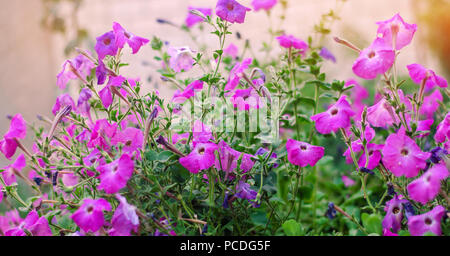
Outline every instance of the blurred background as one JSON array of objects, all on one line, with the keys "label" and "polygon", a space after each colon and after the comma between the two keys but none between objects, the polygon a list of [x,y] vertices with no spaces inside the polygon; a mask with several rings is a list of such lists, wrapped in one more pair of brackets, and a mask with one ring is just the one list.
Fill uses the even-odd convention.
[{"label": "blurred background", "polygon": [[[189,46],[196,51],[196,46],[188,34],[173,26],[157,23],[157,18],[166,19],[177,25],[183,25],[189,6],[214,8],[217,0],[20,0],[0,0],[0,25],[2,36],[0,43],[0,132],[2,136],[9,128],[9,121],[5,116],[21,113],[28,122],[35,122],[37,113],[51,117],[51,109],[57,96],[63,92],[56,85],[56,77],[65,59],[76,57],[76,52],[72,49],[76,46],[93,51],[96,37],[110,30],[114,21],[121,23],[123,27],[137,35],[151,39],[154,35],[174,46]],[[233,42],[242,50],[246,38],[250,40],[253,53],[258,57],[263,41],[269,41],[268,26],[283,30],[305,40],[314,32],[314,25],[320,21],[321,15],[333,8],[341,18],[332,24],[332,33],[325,38],[324,45],[337,57],[337,63],[327,62],[323,69],[328,71],[328,80],[354,78],[351,69],[356,54],[332,42],[331,37],[336,35],[348,39],[361,48],[367,47],[376,35],[377,26],[374,22],[388,19],[399,12],[406,22],[418,24],[418,30],[412,44],[404,49],[399,61],[399,73],[407,74],[406,65],[416,62],[433,69],[439,74],[448,77],[450,69],[450,0],[348,0],[344,2],[333,0],[287,0],[288,5],[283,23],[279,19],[283,14],[280,4],[274,7],[270,20],[264,11],[248,13],[244,24],[233,25],[232,30],[241,34],[243,39],[239,40],[234,36],[227,43]],[[125,54],[124,58],[131,65],[122,69],[123,75],[132,78],[140,78],[147,90],[158,89],[165,98],[171,98],[172,89],[163,84],[154,70],[160,66],[153,58],[154,54],[149,46],[142,49],[138,55]],[[214,47],[218,45],[217,38],[206,31],[202,33],[194,28],[193,33],[198,40]],[[0,166],[4,166],[7,162],[3,155],[0,158]],[[251,0],[238,0],[243,4],[250,7]],[[73,82],[67,90],[75,89]]]}]

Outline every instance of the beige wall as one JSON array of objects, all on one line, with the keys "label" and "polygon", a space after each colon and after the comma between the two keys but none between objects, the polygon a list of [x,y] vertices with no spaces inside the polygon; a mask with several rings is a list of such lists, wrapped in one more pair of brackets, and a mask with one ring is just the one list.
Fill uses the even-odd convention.
[{"label": "beige wall", "polygon": [[[0,135],[8,129],[9,121],[4,117],[8,114],[22,113],[27,120],[34,121],[37,113],[49,114],[55,98],[61,92],[56,86],[56,76],[64,59],[62,52],[67,39],[59,35],[53,35],[41,28],[42,6],[40,0],[0,0],[0,25],[2,37],[0,44]],[[217,0],[85,0],[78,17],[81,27],[88,28],[92,39],[89,45],[93,46],[95,37],[111,29],[112,22],[116,21],[135,34],[150,38],[154,35],[171,42],[174,46],[188,45],[195,48],[193,44],[185,34],[174,28],[156,23],[156,18],[164,18],[179,24],[183,23],[188,5],[214,7]],[[415,22],[411,9],[411,0],[348,0],[341,12],[342,20],[337,22],[334,27],[335,34],[359,41],[361,48],[375,36],[376,29],[375,21],[388,19],[398,12],[409,22]],[[335,6],[335,0],[291,0],[284,27],[286,31],[305,39],[312,31],[312,27],[319,19],[318,15]],[[160,90],[165,97],[170,97],[170,88],[160,82],[151,67],[142,65],[142,61],[152,62],[153,54],[150,47],[146,47],[137,55],[125,55],[126,60],[132,63],[131,67],[123,68],[124,75],[131,77],[141,77],[145,82],[149,75],[153,75],[153,83],[145,83],[148,89],[152,89],[157,80]],[[239,31],[255,45],[255,50],[259,49],[260,42],[268,38],[266,33],[269,22],[264,12],[248,14],[245,25],[233,25],[233,31]],[[332,78],[343,79],[352,76],[351,67],[354,55],[341,47],[329,42],[330,48],[337,56],[340,65],[326,64]],[[418,60],[417,41],[414,45],[407,48],[401,58],[401,66]],[[198,37],[212,45],[217,44],[215,36],[204,34]],[[273,17],[279,15],[280,7],[275,8]],[[251,0],[240,0],[244,4],[250,6]],[[0,163],[5,163],[4,157],[0,155]],[[237,45],[242,46],[244,41],[239,41]]]}]

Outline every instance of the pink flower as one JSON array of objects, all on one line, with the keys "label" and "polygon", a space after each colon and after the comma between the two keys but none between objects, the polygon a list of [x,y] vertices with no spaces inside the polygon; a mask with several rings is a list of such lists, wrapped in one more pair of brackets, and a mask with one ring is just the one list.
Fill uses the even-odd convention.
[{"label": "pink flower", "polygon": [[192,173],[197,174],[199,171],[207,169],[214,165],[215,161],[215,156],[214,151],[217,150],[217,145],[213,143],[197,143],[194,148],[189,155],[186,156],[179,159],[180,164]]},{"label": "pink flower", "polygon": [[195,93],[202,90],[203,88],[203,84],[204,82],[200,80],[196,80],[188,85],[183,91],[184,92],[181,92],[178,90],[175,92],[173,97],[172,100],[173,101],[177,103],[183,103],[188,99],[195,96]]},{"label": "pink flower", "polygon": [[112,138],[111,143],[114,145],[118,145],[116,144],[120,143],[124,145],[123,150],[124,152],[132,154],[132,153],[137,151],[142,148],[143,144],[144,137],[142,131],[139,129],[133,127],[129,127],[121,131],[117,132],[115,136]]},{"label": "pink flower", "polygon": [[88,231],[96,232],[105,224],[104,215],[103,211],[111,211],[111,206],[107,200],[100,198],[96,200],[92,199],[84,199],[83,203],[79,209],[73,213],[71,217],[74,222],[85,232],[90,232]]},{"label": "pink flower", "polygon": [[445,117],[444,119],[437,127],[436,133],[434,137],[435,141],[439,143],[443,143],[450,138],[450,111]]},{"label": "pink flower", "polygon": [[252,5],[255,11],[260,11],[258,10],[263,9],[267,11],[274,7],[274,5],[276,5],[278,1],[279,0],[253,0],[252,3]]},{"label": "pink flower", "polygon": [[253,60],[251,58],[247,58],[240,63],[236,63],[232,70],[230,71],[230,75],[224,90],[226,91],[230,91],[234,90],[239,83],[241,78],[242,78],[244,73],[246,69],[248,69]]},{"label": "pink flower", "polygon": [[247,201],[255,200],[258,193],[250,188],[250,184],[247,183],[240,180],[236,188],[236,197],[239,198],[249,200]]},{"label": "pink flower", "polygon": [[108,83],[103,89],[99,91],[99,95],[101,100],[104,107],[107,108],[112,104],[113,100],[113,95],[111,89],[112,86],[116,87],[120,87],[126,80],[126,78],[122,76],[119,76],[115,77],[110,77],[108,81]]},{"label": "pink flower", "polygon": [[139,225],[139,219],[136,213],[136,207],[132,205],[128,204],[125,197],[124,197],[116,193],[116,197],[120,203],[115,211],[111,221],[113,228],[109,231],[109,235],[114,236],[130,236],[132,231],[137,232]]},{"label": "pink flower", "polygon": [[379,34],[381,34],[386,44],[393,46],[396,50],[400,50],[411,42],[414,35],[417,29],[417,24],[409,24],[404,21],[401,16],[397,13],[395,16],[390,19],[385,21],[377,22],[379,26],[377,32]]},{"label": "pink flower", "polygon": [[[377,167],[382,157],[381,154],[381,150],[383,149],[384,145],[369,143],[368,142],[367,147],[369,158],[369,162],[366,167],[366,161],[366,156],[363,145],[362,144],[359,139],[358,141],[352,142],[352,150],[356,153],[363,151],[358,161],[358,166],[360,167],[364,167],[368,168],[367,169],[371,170]],[[350,149],[347,149],[343,155],[346,156],[346,162],[349,164],[353,164],[353,159],[352,161]]]},{"label": "pink flower", "polygon": [[57,84],[59,88],[64,89],[69,81],[78,79],[85,80],[90,73],[91,69],[95,67],[94,63],[85,56],[80,54],[76,58],[67,60],[63,63],[61,72],[57,76]]},{"label": "pink flower", "polygon": [[381,127],[386,128],[397,122],[396,118],[395,120],[394,112],[392,108],[387,101],[383,98],[379,102],[372,106],[367,108],[367,121],[374,127]]},{"label": "pink flower", "polygon": [[369,47],[361,51],[359,57],[355,61],[353,65],[353,72],[360,77],[366,79],[374,79],[378,74],[382,74],[389,70],[393,64],[395,59],[395,54],[391,47],[392,46],[387,45],[382,38],[377,38]]},{"label": "pink flower", "polygon": [[382,225],[384,229],[392,230],[395,234],[396,233],[401,229],[401,222],[403,218],[403,203],[407,203],[408,201],[403,199],[399,199],[399,195],[395,195],[394,198],[387,202],[385,207],[384,210],[386,213],[386,215],[383,220]]},{"label": "pink flower", "polygon": [[176,133],[172,135],[172,144],[176,145],[179,141],[182,144],[186,144],[187,141],[190,135],[190,133],[186,132],[187,133],[179,134]]},{"label": "pink flower", "polygon": [[365,105],[363,102],[363,100],[369,97],[369,93],[367,89],[363,86],[362,86],[354,79],[348,79],[345,84],[344,88],[351,86],[352,86],[350,98],[351,98],[353,103],[352,107],[355,112],[355,121],[360,121],[361,119],[361,115],[364,109]]},{"label": "pink flower", "polygon": [[322,147],[311,145],[305,142],[297,141],[292,139],[288,139],[286,144],[286,148],[288,153],[288,158],[289,162],[300,167],[304,167],[308,165],[313,166],[324,156],[324,148]]},{"label": "pink flower", "polygon": [[100,184],[97,189],[103,189],[106,193],[111,194],[117,193],[119,190],[125,187],[128,181],[132,176],[134,169],[134,162],[128,154],[123,154],[120,158],[108,164],[101,165],[97,169],[100,173],[99,180],[100,178]]},{"label": "pink flower", "polygon": [[315,121],[316,123],[315,125],[318,132],[322,134],[326,134],[337,131],[341,128],[347,129],[351,124],[350,119],[354,114],[353,110],[347,100],[345,95],[342,95],[337,102],[329,107],[327,111],[311,116],[311,120]]},{"label": "pink flower", "polygon": [[347,176],[343,175],[342,177],[342,181],[343,181],[345,187],[349,187],[354,185],[355,183],[356,182]]},{"label": "pink flower", "polygon": [[427,232],[431,232],[437,235],[442,235],[441,226],[441,220],[444,215],[446,211],[444,207],[440,205],[438,205],[428,212],[424,214],[412,216],[408,219],[408,223],[409,231],[412,236],[421,236]]},{"label": "pink flower", "polygon": [[66,106],[71,106],[73,110],[76,110],[76,106],[74,101],[70,95],[68,94],[63,94],[59,96],[58,96],[54,105],[52,109],[52,113],[55,115],[62,109]]},{"label": "pink flower", "polygon": [[398,234],[391,232],[390,229],[383,229],[383,236],[398,236]]},{"label": "pink flower", "polygon": [[439,191],[441,187],[441,181],[447,178],[449,174],[447,168],[444,164],[437,164],[432,167],[419,178],[410,183],[407,187],[409,195],[412,199],[425,205],[426,203],[435,198]]},{"label": "pink flower", "polygon": [[15,161],[13,164],[6,166],[3,168],[5,171],[1,173],[5,182],[8,186],[15,182],[16,182],[15,172],[19,172],[24,168],[26,167],[26,160],[23,154],[21,154]]},{"label": "pink flower", "polygon": [[189,7],[188,7],[188,13],[185,22],[187,27],[190,28],[196,24],[203,21],[203,18],[190,12],[192,10],[196,10],[202,13],[203,15],[208,16],[212,16],[212,9],[210,8]]},{"label": "pink flower", "polygon": [[427,79],[425,84],[426,88],[430,89],[434,87],[436,85],[442,88],[446,88],[448,85],[447,81],[442,77],[437,75],[436,75],[434,71],[430,69],[426,69],[426,68],[419,64],[411,64],[407,66],[411,79],[417,84],[421,84],[424,79]]},{"label": "pink flower", "polygon": [[232,23],[244,23],[246,14],[247,11],[251,11],[251,9],[244,6],[239,3],[235,0],[218,0],[215,11],[216,11],[216,15],[220,17],[222,19]]},{"label": "pink flower", "polygon": [[113,24],[113,29],[115,36],[115,40],[117,47],[121,48],[125,47],[124,46],[126,42],[132,49],[132,54],[136,54],[143,45],[147,44],[150,40],[135,35],[131,33],[126,31],[119,23],[115,22]]},{"label": "pink flower", "polygon": [[[431,127],[434,122],[434,120],[432,119],[429,119],[425,120],[420,120],[418,123],[417,130],[415,131],[422,132],[421,134],[416,136],[416,137],[421,138],[429,135],[429,133],[431,129]],[[409,121],[408,124],[409,126]]]},{"label": "pink flower", "polygon": [[305,53],[309,48],[307,43],[302,40],[297,38],[292,35],[281,35],[283,36],[279,36],[276,38],[279,42],[280,46],[281,46],[288,49],[291,48],[299,49],[303,56]]},{"label": "pink flower", "polygon": [[192,68],[195,61],[192,57],[193,53],[189,47],[185,46],[186,47],[170,47],[168,50],[168,54],[170,55],[169,66],[176,72],[188,71]]},{"label": "pink flower", "polygon": [[5,232],[5,236],[25,236],[27,235],[24,230],[25,229],[30,232],[34,236],[52,236],[52,233],[47,220],[44,216],[40,217],[36,211],[37,210],[32,210],[27,216],[18,226],[8,230]]},{"label": "pink flower", "polygon": [[87,117],[90,117],[90,107],[89,100],[92,96],[92,94],[91,90],[87,88],[83,88],[80,93],[79,96],[76,109],[78,113],[79,113]]},{"label": "pink flower", "polygon": [[249,171],[253,168],[254,163],[251,159],[252,155],[244,153],[242,153],[231,148],[226,142],[222,140],[218,145],[219,159],[215,159],[215,166],[217,170],[221,170],[227,173],[231,173],[237,170],[237,162],[241,157],[241,162],[240,169],[245,173]]},{"label": "pink flower", "polygon": [[4,139],[0,141],[0,151],[4,154],[7,159],[11,159],[11,158],[15,153],[17,149],[18,145],[17,139],[23,139],[26,137],[27,131],[26,123],[21,114],[17,114],[12,118],[11,122],[10,127],[8,131],[4,136]]},{"label": "pink flower", "polygon": [[194,123],[192,130],[193,132],[193,142],[194,146],[199,142],[203,142],[205,143],[210,141],[213,137],[212,133],[211,128],[203,123],[199,120],[196,120]]},{"label": "pink flower", "polygon": [[96,38],[97,42],[95,46],[95,50],[97,53],[99,60],[103,60],[106,56],[114,56],[118,53],[118,48],[116,40],[116,36],[113,30],[108,32]]},{"label": "pink flower", "polygon": [[436,111],[440,106],[439,102],[443,102],[443,97],[440,91],[436,90],[428,96],[425,96],[422,104],[420,108],[420,114],[425,116],[429,119],[433,118],[434,114]]},{"label": "pink flower", "polygon": [[239,53],[238,47],[232,43],[230,43],[228,47],[224,49],[224,55],[227,56],[231,56],[232,58],[236,58],[238,55],[238,51]]},{"label": "pink flower", "polygon": [[234,93],[230,99],[230,102],[233,103],[234,107],[237,108],[242,111],[246,110],[247,111],[251,109],[259,109],[259,95],[255,90],[253,87],[251,87],[247,89],[239,89],[234,91]]},{"label": "pink flower", "polygon": [[89,148],[95,148],[100,147],[105,150],[108,150],[110,147],[110,141],[115,135],[117,131],[117,127],[118,127],[117,123],[110,124],[107,119],[99,119],[101,120],[97,120],[94,126],[91,130],[92,130],[88,144],[87,144]]},{"label": "pink flower", "polygon": [[426,161],[431,155],[430,153],[422,152],[415,142],[405,134],[405,129],[401,128],[398,132],[394,134],[390,134],[386,140],[385,145],[382,151],[384,165],[396,176],[399,177],[404,175],[408,178],[416,177],[420,170],[426,168]]}]

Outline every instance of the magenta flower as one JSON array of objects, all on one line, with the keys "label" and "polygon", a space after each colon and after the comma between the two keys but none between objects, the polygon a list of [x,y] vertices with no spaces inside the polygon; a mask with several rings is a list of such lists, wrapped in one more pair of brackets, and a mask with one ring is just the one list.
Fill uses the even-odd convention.
[{"label": "magenta flower", "polygon": [[121,196],[120,194],[116,194],[116,198],[119,200],[120,204],[115,211],[111,221],[113,228],[109,231],[109,235],[114,236],[130,236],[132,231],[137,232],[139,225],[139,218],[136,212],[136,207],[132,205],[128,204],[125,197]]},{"label": "magenta flower", "polygon": [[444,164],[437,164],[432,167],[419,178],[410,183],[407,187],[409,195],[412,199],[425,205],[426,203],[435,198],[439,191],[441,187],[441,181],[447,178],[449,174],[447,168]]},{"label": "magenta flower", "polygon": [[194,26],[196,24],[203,21],[203,18],[190,12],[191,10],[195,10],[201,12],[203,15],[208,16],[212,16],[212,9],[210,8],[208,8],[190,7],[192,6],[188,7],[188,13],[185,22],[187,27],[190,28]]},{"label": "magenta flower", "polygon": [[251,11],[251,9],[244,6],[239,3],[235,0],[218,0],[215,11],[216,11],[216,15],[220,17],[222,19],[232,23],[244,23],[246,14],[247,11]]},{"label": "magenta flower", "polygon": [[394,62],[395,58],[395,54],[391,46],[387,45],[382,38],[377,38],[369,47],[361,51],[359,57],[355,61],[352,68],[354,73],[360,77],[368,80],[376,78],[377,74],[382,74],[386,72],[390,69]]},{"label": "magenta flower", "polygon": [[449,139],[450,137],[450,111],[445,117],[444,119],[437,127],[436,133],[434,137],[435,141],[439,143],[443,143]]},{"label": "magenta flower", "polygon": [[422,104],[420,108],[420,114],[425,116],[429,119],[433,118],[434,114],[436,111],[440,106],[439,102],[443,102],[443,97],[440,91],[441,90],[435,90],[434,92],[427,96],[425,96]]},{"label": "magenta flower", "polygon": [[347,176],[343,175],[342,177],[342,181],[343,181],[345,187],[349,187],[354,185],[355,183],[355,181]]},{"label": "magenta flower", "polygon": [[319,53],[320,56],[325,59],[328,60],[333,61],[331,62],[336,63],[336,58],[331,51],[326,48],[327,47],[322,47]]},{"label": "magenta flower", "polygon": [[[83,88],[80,93],[78,98],[76,110],[79,111],[77,112],[83,115],[83,116],[90,117],[90,106],[89,101],[92,96],[92,94],[91,90],[87,88]],[[72,108],[75,109],[75,108],[76,107]]]},{"label": "magenta flower", "polygon": [[170,55],[169,66],[176,72],[188,71],[192,68],[195,61],[194,62],[193,56],[192,58],[193,53],[189,47],[185,46],[186,47],[171,47],[169,48],[167,53]]},{"label": "magenta flower", "polygon": [[397,123],[397,121],[394,115],[394,111],[387,101],[383,98],[379,102],[372,106],[367,108],[367,121],[374,127],[378,127],[387,128],[388,126],[392,126],[392,124]]},{"label": "magenta flower", "polygon": [[92,130],[88,144],[87,144],[89,148],[94,148],[99,147],[103,149],[108,150],[110,147],[110,141],[115,135],[116,134],[118,125],[115,123],[111,124],[106,120],[108,119],[99,119],[101,120],[97,120]]},{"label": "magenta flower", "polygon": [[353,110],[347,100],[345,95],[342,95],[337,102],[329,107],[327,111],[311,116],[311,120],[315,121],[315,126],[318,132],[322,134],[326,134],[337,131],[341,128],[347,129],[351,124],[350,119],[354,114]]},{"label": "magenta flower", "polygon": [[8,185],[8,186],[15,182],[16,182],[15,172],[19,172],[24,168],[26,167],[26,160],[23,154],[21,154],[15,161],[13,164],[6,166],[2,169],[6,170],[0,174],[2,175],[6,185]]},{"label": "magenta flower", "polygon": [[247,89],[239,89],[235,90],[233,95],[230,98],[230,102],[235,106],[233,107],[237,108],[242,111],[247,111],[251,109],[259,109],[259,101],[260,101],[258,92],[252,87],[251,87]]},{"label": "magenta flower", "polygon": [[311,145],[305,142],[297,141],[292,139],[288,139],[286,144],[286,148],[288,153],[288,158],[289,162],[300,167],[304,167],[308,165],[313,166],[324,156],[324,148],[322,147]]},{"label": "magenta flower", "polygon": [[398,236],[398,234],[391,232],[390,229],[383,229],[383,236]]},{"label": "magenta flower", "polygon": [[267,11],[268,11],[274,7],[277,4],[278,0],[253,0],[252,3],[251,3],[255,11],[260,11],[258,10],[263,9]]},{"label": "magenta flower", "polygon": [[191,83],[181,92],[178,89],[174,94],[172,100],[173,101],[177,103],[183,103],[188,99],[195,96],[195,93],[202,90],[203,88],[203,84],[204,82],[200,80],[197,80]]},{"label": "magenta flower", "polygon": [[94,232],[98,231],[105,223],[103,211],[111,211],[111,206],[108,201],[102,198],[96,199],[98,200],[92,199],[84,199],[82,204],[80,208],[71,215],[72,220],[85,232],[90,232],[88,231]]},{"label": "magenta flower", "polygon": [[442,235],[441,226],[441,220],[444,215],[446,211],[444,207],[440,205],[438,205],[428,212],[420,215],[411,216],[408,220],[409,233],[413,236],[421,236],[427,232],[431,232],[437,235]]},{"label": "magenta flower", "polygon": [[243,181],[239,181],[239,182],[236,189],[236,197],[250,201],[256,199],[257,193],[257,192],[251,189],[249,184]]},{"label": "magenta flower", "polygon": [[234,90],[239,83],[246,69],[248,69],[253,60],[251,58],[247,58],[240,63],[236,63],[232,70],[230,71],[230,75],[224,90],[226,91],[230,91]]},{"label": "magenta flower", "polygon": [[237,165],[238,161],[241,157],[241,162],[240,169],[245,173],[249,171],[253,168],[254,163],[251,159],[252,155],[244,153],[242,153],[231,148],[226,142],[222,140],[218,145],[219,159],[216,158],[215,162],[215,166],[217,170],[221,170],[229,174],[237,170]]},{"label": "magenta flower", "polygon": [[100,178],[100,184],[98,187],[98,189],[104,190],[106,193],[111,194],[117,193],[119,190],[126,186],[127,182],[132,176],[134,169],[134,162],[128,154],[123,154],[120,158],[108,164],[101,165],[97,169],[100,173],[99,180]]},{"label": "magenta flower", "polygon": [[214,152],[219,147],[213,143],[197,143],[194,148],[189,155],[186,156],[179,159],[180,164],[192,173],[197,174],[199,171],[207,169],[214,165],[215,161],[215,156]]},{"label": "magenta flower", "polygon": [[[352,142],[352,150],[356,153],[362,152],[362,153],[358,161],[358,166],[360,167],[364,167],[370,170],[374,169],[378,166],[381,159],[382,158],[381,151],[383,149],[384,145],[369,143],[368,142],[367,147],[369,158],[369,162],[366,167],[366,161],[366,156],[363,145],[362,144],[360,140],[356,140],[358,141]],[[346,163],[349,164],[353,164],[353,159],[352,161],[350,149],[347,149],[343,154],[346,158]]]},{"label": "magenta flower", "polygon": [[118,131],[115,136],[111,139],[111,143],[116,146],[119,142],[120,143],[124,145],[123,150],[124,152],[132,154],[132,153],[137,151],[142,148],[144,138],[143,133],[141,130],[133,127],[128,127],[122,131]]},{"label": "magenta flower", "polygon": [[131,33],[126,31],[119,23],[115,22],[113,24],[113,29],[115,36],[115,42],[118,48],[123,48],[126,42],[129,45],[132,50],[132,54],[136,54],[143,45],[147,44],[150,40],[135,35]]},{"label": "magenta flower", "polygon": [[224,49],[224,52],[223,52],[225,56],[230,56],[235,59],[238,55],[239,50],[238,49],[238,48],[235,44],[231,43],[230,43],[228,47]]},{"label": "magenta flower", "polygon": [[344,88],[346,88],[350,86],[352,86],[350,98],[351,98],[353,103],[352,107],[355,113],[355,121],[360,121],[361,119],[361,115],[364,109],[365,105],[362,101],[369,97],[369,93],[367,89],[363,86],[358,83],[355,79],[348,79],[345,84]]},{"label": "magenta flower", "polygon": [[401,16],[397,13],[395,16],[388,20],[375,23],[379,25],[377,33],[382,35],[382,37],[386,44],[390,45],[396,49],[396,50],[400,50],[411,42],[414,35],[417,29],[417,24],[409,24],[404,21]]},{"label": "magenta flower", "polygon": [[172,135],[172,144],[174,144],[174,145],[178,143],[185,144],[186,144],[188,139],[190,135],[190,133],[186,132],[187,133],[178,134],[176,133]]},{"label": "magenta flower", "polygon": [[422,152],[415,142],[405,134],[405,129],[402,127],[398,132],[394,134],[390,134],[386,140],[385,145],[382,150],[383,159],[383,163],[395,176],[399,177],[404,175],[408,178],[411,178],[417,176],[420,170],[426,168],[426,160],[432,155],[426,152]]},{"label": "magenta flower", "polygon": [[73,110],[76,110],[76,106],[74,101],[70,95],[68,94],[63,94],[59,96],[58,96],[54,105],[52,109],[52,112],[55,116],[62,108],[63,110],[65,106],[71,106],[72,111]]},{"label": "magenta flower", "polygon": [[194,123],[192,130],[193,132],[193,144],[195,148],[196,143],[200,142],[205,143],[210,141],[213,137],[212,133],[211,128],[203,123],[199,120],[196,120]]},{"label": "magenta flower", "polygon": [[95,67],[94,63],[85,56],[80,54],[76,58],[67,60],[63,63],[61,72],[57,76],[57,84],[59,88],[64,89],[69,81],[79,79],[84,82],[86,78],[90,73],[91,69]]},{"label": "magenta flower", "polygon": [[281,35],[283,36],[279,36],[275,39],[277,39],[281,47],[289,49],[290,48],[294,48],[300,50],[301,54],[304,55],[305,53],[309,48],[308,44],[302,40],[297,38],[292,35]]},{"label": "magenta flower", "polygon": [[108,81],[108,84],[101,90],[100,90],[98,94],[99,94],[101,100],[104,107],[107,108],[112,104],[113,100],[113,94],[111,90],[112,85],[113,86],[116,87],[120,87],[126,80],[126,78],[122,76],[119,76],[115,77],[110,77]]},{"label": "magenta flower", "polygon": [[18,145],[18,139],[24,139],[26,136],[27,130],[26,123],[21,114],[16,114],[11,120],[10,128],[9,128],[8,132],[4,135],[4,139],[0,141],[0,151],[4,154],[7,159],[11,159],[11,158],[15,153],[17,149]]},{"label": "magenta flower", "polygon": [[426,68],[419,64],[411,64],[407,66],[411,79],[417,84],[421,84],[422,83],[424,79],[426,79],[426,83],[425,84],[426,88],[430,89],[434,87],[436,85],[442,88],[446,88],[448,85],[447,81],[442,77],[437,75],[436,75],[434,71],[430,69],[426,69]]},{"label": "magenta flower", "polygon": [[403,203],[407,203],[408,201],[403,199],[399,199],[398,195],[395,195],[394,198],[387,202],[385,207],[384,210],[386,214],[383,220],[382,225],[384,229],[392,230],[395,234],[396,233],[401,229],[401,222],[403,218]]},{"label": "magenta flower", "polygon": [[13,228],[6,231],[4,235],[7,236],[25,236],[27,235],[24,230],[25,229],[30,232],[34,236],[52,236],[52,233],[47,220],[44,216],[40,217],[39,216],[36,210],[32,210],[27,216],[18,226]]},{"label": "magenta flower", "polygon": [[116,36],[113,30],[108,32],[96,38],[97,42],[95,46],[95,50],[97,53],[99,60],[103,60],[106,56],[114,56],[117,54],[118,50],[118,46],[116,40]]}]

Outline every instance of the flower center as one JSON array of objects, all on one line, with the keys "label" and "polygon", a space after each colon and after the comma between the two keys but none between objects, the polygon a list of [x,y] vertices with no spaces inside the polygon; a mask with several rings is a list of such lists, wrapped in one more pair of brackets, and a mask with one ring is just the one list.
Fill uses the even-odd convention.
[{"label": "flower center", "polygon": [[395,208],[391,211],[395,214],[398,214],[400,212],[400,208],[398,207],[393,207]]},{"label": "flower center", "polygon": [[229,11],[233,11],[234,7],[234,6],[231,2],[227,4],[227,8]]},{"label": "flower center", "polygon": [[301,144],[300,149],[304,151],[305,150],[307,149],[307,146],[303,145],[302,146]]},{"label": "flower center", "polygon": [[202,155],[205,153],[205,148],[203,147],[201,147],[198,151],[199,154]]},{"label": "flower center", "polygon": [[373,150],[369,150],[369,154],[370,156],[373,155]]},{"label": "flower center", "polygon": [[333,116],[337,114],[338,113],[338,109],[335,109],[331,110],[331,115],[333,115]]},{"label": "flower center", "polygon": [[93,213],[92,212],[94,209],[94,207],[92,206],[87,206],[89,207],[85,210],[89,213]]},{"label": "flower center", "polygon": [[128,140],[130,141],[128,141],[124,144],[127,146],[131,146],[132,142],[133,141]]},{"label": "flower center", "polygon": [[393,34],[397,34],[399,31],[399,25],[397,23],[393,23],[391,26],[392,35]]},{"label": "flower center", "polygon": [[410,153],[409,152],[408,150],[404,148],[404,149],[401,150],[401,154],[404,156],[406,156]]},{"label": "flower center", "polygon": [[109,45],[111,43],[111,39],[109,38],[107,38],[103,40],[103,42],[105,45]]},{"label": "flower center", "polygon": [[371,51],[368,55],[369,58],[372,58],[376,56],[376,53],[373,51]]},{"label": "flower center", "polygon": [[432,220],[430,218],[426,218],[424,222],[425,222],[426,225],[431,225],[432,224]]}]

